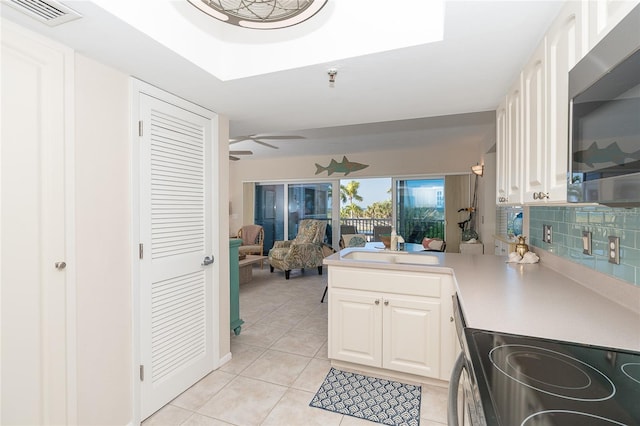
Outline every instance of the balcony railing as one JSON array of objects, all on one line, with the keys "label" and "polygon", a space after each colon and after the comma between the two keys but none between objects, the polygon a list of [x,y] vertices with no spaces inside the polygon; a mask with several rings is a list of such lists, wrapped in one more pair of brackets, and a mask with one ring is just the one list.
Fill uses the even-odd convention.
[{"label": "balcony railing", "polygon": [[[404,238],[405,242],[412,243],[421,243],[424,237],[435,238],[440,238],[444,239],[444,220],[432,220],[410,219],[404,221],[397,226],[396,232]],[[373,237],[373,230],[374,226],[392,226],[392,218],[340,218],[340,225],[348,225],[355,226],[358,233],[366,235],[371,240]]]}]

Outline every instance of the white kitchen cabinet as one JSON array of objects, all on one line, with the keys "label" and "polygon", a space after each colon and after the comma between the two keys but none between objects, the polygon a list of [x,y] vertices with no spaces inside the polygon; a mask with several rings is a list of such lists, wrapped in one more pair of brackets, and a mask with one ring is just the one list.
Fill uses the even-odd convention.
[{"label": "white kitchen cabinet", "polygon": [[546,42],[544,39],[522,72],[522,106],[523,110],[522,125],[523,165],[523,201],[528,202],[545,198],[546,180],[546,154],[548,150],[546,134],[546,93],[545,89],[546,79]]},{"label": "white kitchen cabinet", "polygon": [[392,376],[396,372],[417,376],[448,380],[455,355],[455,334],[454,325],[450,320],[452,316],[451,298],[453,293],[453,283],[451,275],[393,270],[346,267],[337,267],[332,265],[329,269],[329,358],[333,361],[354,364],[354,368],[371,367]]},{"label": "white kitchen cabinet", "polygon": [[589,43],[588,48],[591,49],[637,5],[640,3],[640,0],[588,0],[588,39]]},{"label": "white kitchen cabinet", "polygon": [[522,203],[521,183],[522,179],[522,111],[521,74],[496,112],[496,153],[497,157],[496,184],[497,203],[505,205]]},{"label": "white kitchen cabinet", "polygon": [[506,152],[506,171],[505,169],[507,184],[507,192],[505,204],[522,204],[522,164],[523,160],[522,155],[522,122],[523,118],[522,113],[522,73],[507,95],[506,100],[506,144],[508,148]]},{"label": "white kitchen cabinet", "polygon": [[484,246],[482,242],[470,243],[464,243],[464,242],[460,244],[460,253],[463,254],[467,254],[472,255],[477,254],[481,255],[484,254]]},{"label": "white kitchen cabinet", "polygon": [[505,98],[496,111],[496,167],[497,171],[496,176],[496,200],[498,204],[504,204],[508,202],[508,171],[507,167],[509,155],[509,146],[506,134],[507,129],[506,98]]},{"label": "white kitchen cabinet", "polygon": [[569,108],[568,89],[568,72],[586,54],[587,32],[585,22],[585,5],[581,2],[568,2],[550,28],[546,35],[547,45],[546,65],[547,81],[547,137],[545,161],[545,186],[542,190],[548,202],[565,202],[567,195],[567,185]]},{"label": "white kitchen cabinet", "polygon": [[[498,107],[496,114],[497,136],[497,199],[499,204],[537,204],[566,202],[568,153],[569,100],[568,95],[568,71],[585,55],[588,36],[587,25],[589,9],[595,7],[591,2],[567,2],[506,96],[505,104]],[[610,14],[615,10],[618,15],[622,7],[609,4]]]},{"label": "white kitchen cabinet", "polygon": [[497,256],[506,256],[510,253],[515,251],[515,247],[517,243],[514,241],[509,241],[498,236],[494,236],[494,254]]},{"label": "white kitchen cabinet", "polygon": [[380,293],[335,289],[330,299],[330,314],[337,320],[332,323],[332,358],[355,363],[388,369],[423,376],[438,377],[440,361],[440,300],[413,296],[400,296],[388,293]]}]

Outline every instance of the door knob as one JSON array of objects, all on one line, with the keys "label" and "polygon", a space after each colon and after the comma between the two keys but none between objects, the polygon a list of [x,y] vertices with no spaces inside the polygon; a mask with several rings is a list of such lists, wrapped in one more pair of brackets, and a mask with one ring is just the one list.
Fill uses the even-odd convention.
[{"label": "door knob", "polygon": [[206,256],[203,261],[202,266],[206,266],[214,263],[214,256],[212,255],[210,256]]},{"label": "door knob", "polygon": [[54,262],[56,263],[54,265],[56,269],[61,270],[65,269],[66,267],[66,262],[62,261],[58,262]]}]

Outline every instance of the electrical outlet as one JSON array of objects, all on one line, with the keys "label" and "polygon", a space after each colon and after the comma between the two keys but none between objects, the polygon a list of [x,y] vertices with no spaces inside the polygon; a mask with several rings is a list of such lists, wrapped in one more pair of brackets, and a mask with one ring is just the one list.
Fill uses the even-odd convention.
[{"label": "electrical outlet", "polygon": [[553,226],[544,224],[543,227],[543,242],[548,243],[552,243],[552,227]]},{"label": "electrical outlet", "polygon": [[608,254],[609,252],[608,259],[609,263],[616,264],[620,264],[620,249],[619,247],[620,241],[619,237],[615,236],[608,236],[609,243],[608,244]]},{"label": "electrical outlet", "polygon": [[590,255],[592,255],[592,233],[589,231],[582,231],[582,232],[583,254]]}]

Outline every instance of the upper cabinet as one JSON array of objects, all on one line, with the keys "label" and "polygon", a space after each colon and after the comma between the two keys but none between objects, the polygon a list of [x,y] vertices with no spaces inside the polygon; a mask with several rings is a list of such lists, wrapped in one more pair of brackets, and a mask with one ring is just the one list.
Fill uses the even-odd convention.
[{"label": "upper cabinet", "polygon": [[622,1],[596,0],[592,1],[567,1],[540,44],[496,111],[496,142],[497,158],[496,195],[498,204],[519,204],[566,203],[569,138],[569,118],[568,77],[569,70],[626,15],[638,4],[640,0]]},{"label": "upper cabinet", "polygon": [[522,72],[522,134],[523,160],[523,187],[522,196],[524,201],[543,199],[547,198],[547,177],[546,173],[550,148],[547,144],[546,133],[547,129],[546,76],[546,40],[544,40]]},{"label": "upper cabinet", "polygon": [[506,143],[509,147],[506,167],[507,179],[507,198],[506,202],[513,203],[520,203],[522,198],[522,100],[521,77],[512,87],[506,98]]},{"label": "upper cabinet", "polygon": [[614,27],[637,5],[640,3],[640,0],[591,0],[587,2],[588,11],[586,15],[588,23],[588,49],[592,48]]},{"label": "upper cabinet", "polygon": [[496,165],[497,169],[496,182],[496,195],[498,203],[504,203],[508,202],[507,193],[508,195],[507,168],[509,153],[509,144],[507,144],[506,131],[506,98],[499,106],[496,112]]},{"label": "upper cabinet", "polygon": [[522,100],[521,81],[519,78],[506,95],[502,104],[498,107],[496,118],[496,145],[497,161],[496,192],[497,202],[501,204],[520,204],[522,200],[522,126]]},{"label": "upper cabinet", "polygon": [[546,63],[546,99],[547,117],[546,126],[547,148],[545,170],[546,187],[542,189],[545,200],[556,201],[566,201],[569,135],[568,129],[569,123],[568,72],[587,53],[587,33],[584,14],[581,9],[583,5],[579,2],[568,2],[562,12],[550,28],[545,39],[547,44]]}]

